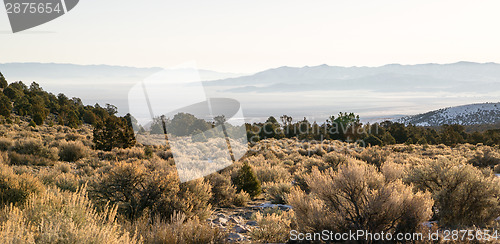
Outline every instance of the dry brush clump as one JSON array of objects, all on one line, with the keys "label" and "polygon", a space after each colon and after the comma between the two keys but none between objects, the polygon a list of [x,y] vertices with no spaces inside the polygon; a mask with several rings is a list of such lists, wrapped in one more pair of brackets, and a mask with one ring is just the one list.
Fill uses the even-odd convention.
[{"label": "dry brush clump", "polygon": [[281,165],[277,165],[273,166],[266,166],[256,167],[256,174],[261,183],[271,182],[288,181],[290,180],[291,176],[288,170],[286,169]]},{"label": "dry brush clump", "polygon": [[416,189],[430,192],[435,200],[435,216],[439,221],[440,225],[445,226],[486,226],[499,216],[500,208],[500,182],[499,178],[489,172],[484,172],[473,166],[456,159],[439,158],[434,160],[430,160],[413,168],[404,181],[414,184]]},{"label": "dry brush clump", "polygon": [[205,243],[209,244],[224,243],[226,239],[226,233],[217,228],[213,228],[205,222],[198,219],[200,218],[188,218],[183,214],[176,212],[167,221],[160,217],[150,217],[147,213],[127,226],[130,232],[134,233],[142,239],[143,243],[150,244],[156,243],[173,244],[181,243],[190,244],[198,244]]},{"label": "dry brush clump", "polygon": [[19,207],[12,206],[4,208],[2,216],[0,219],[0,239],[4,243],[117,243],[138,243],[138,240],[127,232],[122,230],[121,226],[116,223],[116,208],[106,207],[103,212],[97,212],[93,205],[86,196],[84,188],[75,193],[62,192],[56,189],[49,189],[45,194],[39,195],[34,195],[23,205]]},{"label": "dry brush clump", "polygon": [[479,147],[474,155],[468,162],[473,165],[475,166],[482,167],[488,167],[493,168],[498,165],[500,164],[500,153],[496,150],[490,147]]},{"label": "dry brush clump", "polygon": [[292,211],[286,211],[288,212],[273,213],[267,214],[259,212],[255,213],[255,219],[259,226],[250,231],[250,235],[253,242],[262,243],[284,243],[288,242],[290,238],[289,234],[291,230],[292,221],[294,217]]},{"label": "dry brush clump", "polygon": [[385,162],[386,162],[389,155],[389,152],[382,150],[381,150],[379,146],[375,146],[373,147],[369,147],[362,151],[357,158],[366,162],[370,164],[372,164],[378,167],[379,167]]},{"label": "dry brush clump", "polygon": [[268,182],[263,184],[263,190],[266,194],[268,196],[265,198],[271,201],[271,203],[278,204],[283,204],[287,203],[287,196],[291,191],[293,187],[292,183],[288,181],[281,181],[277,182]]},{"label": "dry brush clump", "polygon": [[242,207],[247,206],[248,202],[251,201],[251,197],[248,193],[244,191],[239,191],[235,196],[233,202],[235,206]]},{"label": "dry brush clump", "polygon": [[[3,235],[30,242],[40,236],[40,230],[32,230],[23,213],[26,202],[49,194],[68,197],[78,193],[78,189],[88,182],[90,200],[100,217],[108,206],[115,207],[121,234],[129,232],[128,237],[147,243],[219,243],[225,240],[224,234],[204,221],[212,212],[212,206],[231,209],[237,206],[246,206],[253,198],[294,206],[291,212],[259,214],[257,227],[249,232],[255,242],[286,242],[291,227],[307,231],[322,230],[342,231],[356,229],[400,231],[413,231],[423,226],[419,223],[430,219],[438,221],[439,228],[473,225],[491,227],[499,224],[492,220],[498,216],[498,181],[491,172],[491,168],[500,172],[498,161],[500,148],[482,145],[460,144],[455,147],[440,145],[396,145],[362,148],[357,145],[337,141],[311,142],[289,139],[266,139],[250,146],[250,150],[240,161],[221,171],[188,183],[179,182],[172,153],[165,145],[149,146],[138,144],[133,148],[104,151],[92,149],[92,133],[89,128],[73,129],[62,126],[38,126],[34,129],[18,124],[0,125],[0,165],[2,181],[1,194],[8,195],[2,207],[13,213],[0,218],[4,226]],[[211,151],[199,143],[183,148],[201,156]],[[68,216],[57,215],[44,217],[47,223],[62,222],[71,226],[71,221],[62,219]],[[226,146],[225,142],[208,139],[213,146]],[[49,236],[56,232],[51,230],[42,235]],[[7,207],[12,201],[17,208]],[[55,234],[61,241],[76,239],[65,239]],[[9,224],[4,223],[8,215]],[[257,194],[259,188],[263,195]],[[439,186],[432,184],[439,181]]]},{"label": "dry brush clump", "polygon": [[384,175],[385,180],[388,182],[395,181],[401,179],[403,179],[407,174],[409,165],[406,164],[396,163],[392,161],[388,161],[383,164],[380,168],[380,172]]},{"label": "dry brush clump", "polygon": [[237,188],[232,184],[231,179],[229,175],[225,175],[218,173],[214,173],[206,177],[212,188],[212,196],[210,202],[213,206],[225,207],[229,207],[239,202],[235,202],[237,194]]},{"label": "dry brush clump", "polygon": [[10,138],[1,137],[0,140],[0,150],[3,151],[8,151],[12,147],[14,143],[12,139]]},{"label": "dry brush clump", "polygon": [[421,192],[413,192],[412,188],[404,184],[400,180],[387,182],[382,174],[375,167],[360,161],[353,160],[348,163],[341,165],[338,171],[328,170],[322,173],[315,168],[306,180],[311,192],[308,194],[296,187],[287,195],[289,204],[293,206],[299,229],[306,231],[321,231],[325,229],[338,232],[343,232],[351,230],[366,230],[372,232],[415,232],[421,228],[421,223],[429,220],[432,213],[431,208],[433,204],[430,194]]},{"label": "dry brush clump", "polygon": [[134,219],[142,215],[147,208],[151,214],[160,216],[167,219],[176,211],[184,214],[189,218],[196,216],[203,220],[211,214],[211,206],[209,202],[212,195],[210,184],[201,179],[184,183],[180,183],[176,173],[173,168],[169,167],[152,169],[145,167],[140,161],[131,163],[123,162],[118,162],[103,174],[100,178],[93,182],[91,194],[94,199],[103,205],[107,203],[117,204],[119,212],[130,219]]},{"label": "dry brush clump", "polygon": [[89,148],[85,146],[82,142],[78,141],[74,142],[72,141],[68,141],[70,142],[64,142],[60,144],[59,145],[59,157],[61,161],[75,162],[80,159],[87,157],[89,153]]},{"label": "dry brush clump", "polygon": [[30,195],[37,194],[43,192],[45,188],[39,179],[35,177],[28,173],[16,174],[12,168],[4,164],[0,164],[0,206],[12,204],[19,205],[17,204],[22,204],[27,200]]},{"label": "dry brush clump", "polygon": [[81,187],[91,180],[91,177],[86,176],[78,173],[76,169],[76,165],[70,163],[64,162],[58,162],[52,167],[47,167],[39,169],[35,172],[31,172],[32,175],[34,175],[42,181],[44,185],[49,186],[56,187],[64,191],[68,191],[75,192]]},{"label": "dry brush clump", "polygon": [[27,138],[16,140],[9,153],[10,163],[16,165],[49,165],[58,159],[57,148],[50,148],[44,144],[41,139],[33,138]]}]

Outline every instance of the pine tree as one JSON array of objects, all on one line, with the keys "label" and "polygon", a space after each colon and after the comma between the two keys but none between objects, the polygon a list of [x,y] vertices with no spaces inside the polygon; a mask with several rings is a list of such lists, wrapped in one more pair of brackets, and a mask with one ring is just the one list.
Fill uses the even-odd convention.
[{"label": "pine tree", "polygon": [[364,141],[367,147],[368,146],[379,146],[383,145],[383,141],[377,137],[373,135],[370,135],[364,139]]},{"label": "pine tree", "polygon": [[115,116],[110,116],[103,122],[98,123],[94,128],[93,133],[94,137],[93,141],[96,149],[104,150],[109,151],[116,147],[119,148],[125,148],[132,147],[136,142],[134,133],[132,128],[125,118],[119,118]]},{"label": "pine tree", "polygon": [[261,192],[261,184],[252,168],[248,163],[249,162],[244,162],[243,166],[242,167],[238,172],[235,182],[236,187],[237,186],[240,191],[242,190],[248,193],[252,198],[260,194]]},{"label": "pine tree", "polygon": [[1,115],[5,118],[9,118],[11,114],[12,110],[12,105],[10,99],[6,96],[0,93],[0,115]]},{"label": "pine tree", "polygon": [[8,83],[2,73],[0,71],[0,88],[6,88],[8,85]]}]

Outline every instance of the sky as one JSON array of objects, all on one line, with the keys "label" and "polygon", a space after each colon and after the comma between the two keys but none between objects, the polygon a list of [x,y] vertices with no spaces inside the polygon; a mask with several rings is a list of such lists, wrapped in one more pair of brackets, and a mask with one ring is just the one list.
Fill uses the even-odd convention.
[{"label": "sky", "polygon": [[201,1],[188,0],[178,1],[154,0],[139,1],[121,0],[81,0],[77,6],[65,15],[53,21],[27,31],[12,34],[5,10],[0,10],[0,63],[17,62],[43,62],[85,64],[102,64],[141,67],[161,67],[165,68],[189,61],[196,61],[199,68],[225,72],[252,73],[280,66],[311,66],[323,64],[343,66],[379,66],[387,64],[451,63],[459,61],[486,62],[500,62],[500,34],[498,30],[500,1],[427,0],[409,1],[394,0],[308,1],[274,0],[235,1],[223,0]]}]

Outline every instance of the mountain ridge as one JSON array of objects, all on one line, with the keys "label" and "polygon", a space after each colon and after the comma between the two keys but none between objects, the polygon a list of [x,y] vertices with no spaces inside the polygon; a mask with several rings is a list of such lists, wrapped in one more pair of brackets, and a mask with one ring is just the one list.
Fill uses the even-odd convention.
[{"label": "mountain ridge", "polygon": [[440,126],[446,124],[474,125],[487,124],[494,124],[500,122],[500,102],[495,103],[480,103],[449,107],[431,111],[424,113],[410,116],[406,116],[393,121],[407,125],[412,124],[418,126]]},{"label": "mountain ridge", "polygon": [[[251,75],[209,81],[203,82],[207,86],[218,86],[222,92],[256,92],[265,93],[270,91],[275,92],[274,86],[280,83],[279,87],[284,88],[283,84],[291,86],[299,85],[307,90],[366,90],[384,92],[389,92],[395,90],[413,90],[415,86],[425,83],[426,87],[417,87],[424,91],[433,91],[437,89],[445,91],[454,90],[462,91],[473,83],[482,84],[489,87],[486,89],[477,86],[473,87],[472,91],[485,92],[491,91],[492,87],[500,89],[500,64],[494,63],[478,63],[461,61],[449,64],[422,64],[412,65],[390,64],[376,67],[358,66],[347,67],[322,65],[314,66],[295,67],[283,66],[259,72]],[[288,89],[284,89],[294,91],[297,89]]]}]

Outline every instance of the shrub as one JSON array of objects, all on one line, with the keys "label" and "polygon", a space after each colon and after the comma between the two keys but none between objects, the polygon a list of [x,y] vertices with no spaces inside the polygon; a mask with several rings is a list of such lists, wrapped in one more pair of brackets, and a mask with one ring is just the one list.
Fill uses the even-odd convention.
[{"label": "shrub", "polygon": [[2,151],[6,151],[10,149],[12,147],[13,143],[12,139],[8,138],[6,138],[2,137],[1,139],[0,137],[0,150]]},{"label": "shrub", "polygon": [[225,177],[219,173],[215,173],[208,176],[207,179],[212,187],[212,197],[210,201],[212,205],[217,206],[224,207],[228,207],[232,205],[236,196],[236,189],[231,183],[230,177]]},{"label": "shrub", "polygon": [[74,141],[81,140],[82,138],[82,136],[78,134],[73,133],[69,133],[65,135],[65,139],[68,141]]},{"label": "shrub", "polygon": [[268,215],[264,215],[259,212],[255,213],[255,218],[259,226],[251,230],[249,234],[252,238],[252,240],[261,243],[287,243],[290,239],[289,234],[291,230],[291,226],[293,215],[291,212],[285,212],[281,214],[272,213]]},{"label": "shrub", "polygon": [[31,243],[138,243],[138,240],[127,232],[123,231],[121,227],[115,222],[116,208],[106,208],[103,212],[99,213],[95,210],[92,203],[87,199],[84,188],[76,193],[67,193],[61,192],[56,189],[49,189],[46,194],[31,197],[28,201],[22,208],[14,207],[10,207],[5,210],[6,214],[5,219],[0,225],[0,238],[5,242],[18,243],[17,237],[21,237]]},{"label": "shrub", "polygon": [[406,169],[404,165],[389,161],[387,162],[386,162],[382,165],[380,170],[381,172],[384,176],[386,181],[390,182],[391,181],[395,181],[404,177],[406,173],[405,171]]},{"label": "shrub", "polygon": [[161,150],[157,152],[157,154],[161,159],[168,160],[169,158],[173,158],[173,155],[171,151],[169,150]]},{"label": "shrub", "polygon": [[500,174],[500,164],[499,164],[494,167],[494,171],[496,174]]},{"label": "shrub", "polygon": [[258,167],[256,171],[257,178],[258,178],[261,183],[272,182],[276,182],[287,181],[291,178],[290,174],[287,169],[279,165],[275,165],[277,166],[265,167]]},{"label": "shrub", "polygon": [[[47,116],[39,112],[37,112],[33,115],[33,119],[32,121],[37,125],[42,125],[45,119],[44,115],[45,116]],[[31,121],[30,124],[31,126]]]},{"label": "shrub", "polygon": [[418,192],[414,193],[411,187],[404,185],[400,180],[392,182],[386,182],[383,176],[375,167],[362,162],[353,162],[340,166],[338,173],[330,169],[322,173],[315,168],[307,180],[311,192],[308,196],[298,188],[294,188],[291,193],[287,195],[289,204],[293,206],[299,229],[313,231],[321,231],[325,229],[337,232],[343,232],[351,230],[365,230],[371,232],[415,232],[420,228],[422,223],[430,218],[432,213],[431,208],[433,203],[430,194]]},{"label": "shrub", "polygon": [[146,176],[145,167],[139,164],[122,163],[118,163],[103,175],[102,179],[95,183],[90,193],[93,198],[95,198],[104,205],[108,202],[112,204],[116,204],[118,208],[118,212],[130,218],[140,216],[140,212],[142,209],[140,205],[142,186],[144,185]]},{"label": "shrub", "polygon": [[112,151],[112,153],[114,153],[118,161],[119,160],[127,160],[133,158],[140,159],[144,159],[146,158],[145,151],[142,149],[137,147],[133,147],[131,148],[114,148]]},{"label": "shrub", "polygon": [[347,162],[347,158],[344,156],[338,153],[334,152],[331,152],[323,156],[323,161],[326,163],[335,170],[336,170],[339,164]]},{"label": "shrub", "polygon": [[153,148],[150,146],[145,146],[144,149],[144,154],[146,158],[152,158],[154,154]]},{"label": "shrub", "polygon": [[55,151],[50,149],[43,145],[42,141],[39,139],[29,138],[27,139],[23,139],[16,141],[14,146],[13,149],[14,152],[21,154],[31,155],[40,157],[45,158],[51,160],[55,160],[57,159],[57,155]]},{"label": "shrub", "polygon": [[247,206],[247,204],[251,199],[250,195],[244,191],[240,191],[240,192],[236,194],[234,200],[233,199],[233,203],[235,206],[242,207]]},{"label": "shrub", "polygon": [[287,197],[289,204],[293,206],[293,210],[295,214],[298,230],[306,231],[325,230],[336,231],[341,229],[341,224],[345,222],[339,214],[329,209],[326,202],[319,198],[310,196],[298,187],[293,187],[291,193]]},{"label": "shrub", "polygon": [[286,199],[286,195],[290,193],[292,188],[292,184],[289,182],[272,182],[270,183],[265,183],[263,184],[263,188],[264,192],[266,192],[268,196],[268,200],[271,200],[272,203],[279,204],[284,204],[287,202]]},{"label": "shrub", "polygon": [[435,206],[437,210],[436,215],[441,225],[448,226],[471,226],[473,225],[484,226],[491,222],[498,216],[500,197],[500,183],[498,178],[493,175],[484,175],[480,170],[469,164],[463,164],[456,160],[450,160],[443,158],[435,160],[430,160],[414,168],[409,174],[405,181],[414,184],[415,188],[431,192],[435,202]]},{"label": "shrub", "polygon": [[77,191],[80,185],[78,176],[75,175],[70,173],[64,173],[57,175],[54,180],[55,181],[55,185],[60,189],[64,191],[68,191],[75,192]]},{"label": "shrub", "polygon": [[34,156],[30,155],[19,154],[15,152],[9,152],[8,156],[11,165],[40,165],[41,162]]},{"label": "shrub", "polygon": [[93,198],[104,205],[109,202],[118,206],[118,211],[130,219],[134,219],[142,215],[145,209],[149,209],[151,214],[167,219],[176,211],[184,214],[189,218],[196,216],[202,219],[207,218],[210,214],[211,205],[209,203],[212,195],[210,185],[202,180],[196,180],[180,184],[176,172],[172,169],[148,169],[143,165],[136,162],[131,163],[119,162],[104,174],[101,180],[94,183],[92,194]]},{"label": "shrub", "polygon": [[56,169],[61,172],[63,173],[67,173],[71,171],[71,164],[63,162],[59,162],[54,165],[54,169]]},{"label": "shrub", "polygon": [[0,164],[8,164],[9,160],[8,155],[8,153],[4,152],[0,152]]},{"label": "shrub", "polygon": [[488,149],[478,150],[476,153],[469,161],[469,163],[475,166],[480,167],[493,167],[496,165],[500,164],[500,154],[494,150],[490,148],[486,148]]},{"label": "shrub", "polygon": [[323,160],[319,158],[314,158],[310,157],[310,158],[303,159],[303,160],[302,164],[304,165],[308,172],[310,172],[313,168],[317,168],[321,171],[323,171],[329,168],[333,168],[331,167],[333,166],[327,163]]},{"label": "shrub", "polygon": [[379,167],[386,161],[389,154],[389,153],[383,150],[379,147],[377,146],[373,146],[375,147],[370,147],[363,150],[361,154],[358,157],[359,159],[364,161],[370,164],[372,164],[378,167]]},{"label": "shrub", "polygon": [[182,243],[189,244],[208,243],[206,244],[224,243],[225,239],[225,233],[221,232],[218,228],[213,228],[206,223],[202,222],[197,218],[188,219],[184,214],[175,213],[170,217],[170,221],[165,221],[158,217],[152,218],[145,216],[142,217],[133,223],[129,228],[133,232],[142,238],[144,243],[149,244],[157,243],[172,244]]},{"label": "shrub", "polygon": [[27,154],[36,155],[40,153],[40,152],[44,150],[44,147],[42,141],[36,139],[30,138],[28,139],[23,139],[16,141],[15,145],[13,149],[16,152],[22,154]]},{"label": "shrub", "polygon": [[77,142],[68,142],[60,144],[59,153],[59,158],[64,161],[73,162],[77,161],[78,160],[87,156],[88,154],[87,148],[79,141],[75,141]]},{"label": "shrub", "polygon": [[252,198],[260,194],[261,192],[261,184],[256,175],[255,172],[249,164],[245,160],[242,167],[238,172],[235,180],[235,184],[240,191],[242,190],[248,193]]},{"label": "shrub", "polygon": [[[165,212],[159,211],[163,216],[167,217],[171,215],[175,212],[180,212],[184,214],[189,218],[195,217],[204,220],[209,217],[212,213],[212,207],[209,203],[212,195],[211,190],[211,186],[205,181],[201,179],[197,179],[199,180],[194,180],[180,184],[180,189],[177,195],[169,199],[160,199],[160,205],[163,201],[166,204],[171,204],[178,207],[169,209],[170,211]],[[162,209],[164,205],[161,205],[155,209]]]},{"label": "shrub", "polygon": [[24,173],[20,175],[16,175],[11,167],[0,163],[0,206],[7,205],[5,204],[12,203],[17,205],[24,203],[31,194],[36,194],[42,192],[44,189],[43,185],[38,179],[27,173]]}]

